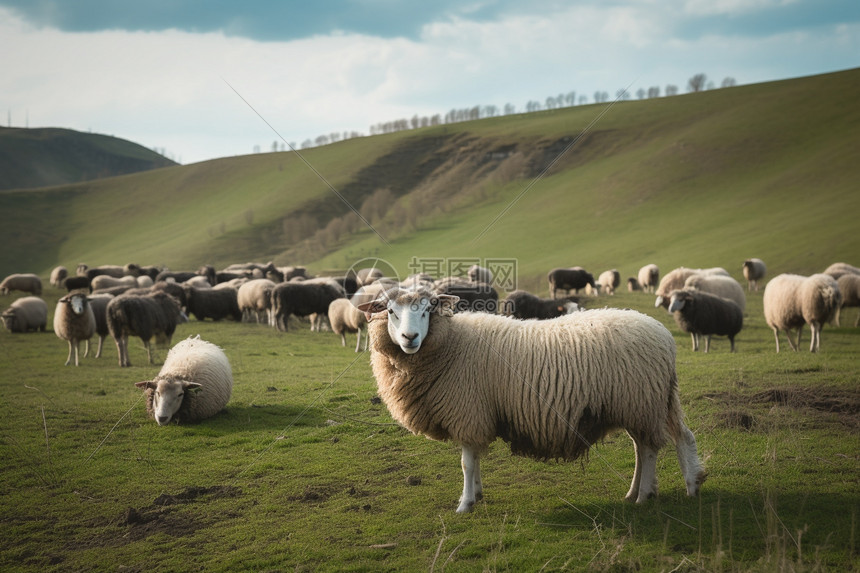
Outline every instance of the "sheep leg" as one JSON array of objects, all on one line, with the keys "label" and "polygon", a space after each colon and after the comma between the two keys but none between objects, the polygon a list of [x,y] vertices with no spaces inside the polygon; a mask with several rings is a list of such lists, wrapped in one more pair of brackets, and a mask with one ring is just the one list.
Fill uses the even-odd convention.
[{"label": "sheep leg", "polygon": [[147,353],[149,364],[154,364],[152,352],[152,346],[149,340],[144,340],[143,342]]},{"label": "sheep leg", "polygon": [[679,435],[677,437],[673,436],[675,443],[677,455],[682,474],[684,478],[686,489],[688,496],[693,497],[697,495],[707,475],[698,456],[695,437],[682,420],[678,420]]},{"label": "sheep leg", "polygon": [[774,328],[773,327],[774,337],[775,335],[776,348],[776,352],[779,353],[779,344],[778,329]]},{"label": "sheep leg", "polygon": [[821,325],[817,322],[813,322],[810,326],[811,330],[811,335],[810,352],[816,352],[819,350],[820,338]]},{"label": "sheep leg", "polygon": [[102,354],[103,344],[105,337],[103,336],[99,336],[99,340],[96,355],[95,353],[95,358],[100,358],[101,354]]},{"label": "sheep leg", "polygon": [[64,365],[66,366],[70,365],[72,355],[73,347],[72,342],[70,339],[68,342],[69,350],[67,358]]},{"label": "sheep leg", "polygon": [[85,341],[85,351],[83,355],[84,357],[88,357],[89,351],[89,339]]},{"label": "sheep leg", "polygon": [[711,335],[705,335],[705,347],[704,351],[705,353],[709,353],[709,348],[711,337]]},{"label": "sheep leg", "polygon": [[470,512],[476,500],[483,497],[480,473],[480,462],[479,457],[475,451],[470,448],[464,446],[462,449],[461,462],[464,478],[464,485],[460,503],[456,511],[458,513]]},{"label": "sheep leg", "polygon": [[360,327],[357,331],[357,340],[356,344],[355,351],[357,354],[360,350],[360,344],[362,331]]},{"label": "sheep leg", "polygon": [[692,351],[698,351],[698,346],[699,348],[698,341],[698,335],[695,333],[691,333],[692,345]]},{"label": "sheep leg", "polygon": [[628,432],[634,444],[635,464],[634,475],[629,489],[625,497],[625,501],[635,501],[638,497],[640,485],[642,465],[641,452],[638,440],[633,435]]},{"label": "sheep leg", "polygon": [[342,346],[345,347],[345,330],[342,332],[341,332]]}]

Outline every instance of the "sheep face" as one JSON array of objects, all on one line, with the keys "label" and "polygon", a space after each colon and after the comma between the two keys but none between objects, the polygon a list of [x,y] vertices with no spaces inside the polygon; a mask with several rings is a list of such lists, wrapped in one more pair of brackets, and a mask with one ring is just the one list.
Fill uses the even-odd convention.
[{"label": "sheep face", "polygon": [[14,308],[10,308],[5,310],[0,317],[6,329],[11,332],[15,330],[17,323],[17,319]]},{"label": "sheep face", "polygon": [[77,316],[81,316],[86,312],[89,298],[84,293],[71,293],[61,298],[59,302],[67,304],[72,311]]},{"label": "sheep face", "polygon": [[201,388],[201,384],[169,378],[162,378],[154,380],[135,383],[137,387],[151,392],[152,413],[158,425],[163,426],[168,424],[180,408],[187,392],[195,392]]},{"label": "sheep face", "polygon": [[408,291],[392,289],[376,300],[360,304],[358,308],[367,314],[368,320],[372,320],[375,313],[387,312],[387,326],[390,339],[406,354],[415,354],[420,348],[429,331],[430,315],[434,312],[451,315],[459,297],[451,295],[436,295],[422,289],[417,291]]},{"label": "sheep face", "polygon": [[673,313],[682,310],[687,303],[692,300],[692,296],[688,293],[680,291],[676,291],[671,293],[670,302],[668,310]]}]

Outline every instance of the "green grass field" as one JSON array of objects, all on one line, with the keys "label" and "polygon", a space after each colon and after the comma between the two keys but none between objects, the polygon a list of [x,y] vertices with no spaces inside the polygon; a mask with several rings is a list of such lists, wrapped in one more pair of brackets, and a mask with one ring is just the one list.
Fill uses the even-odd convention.
[{"label": "green grass field", "polygon": [[[382,404],[374,402],[375,386],[366,355],[341,347],[338,336],[299,328],[280,334],[263,325],[193,321],[180,326],[174,340],[197,334],[224,347],[234,369],[235,391],[226,411],[197,425],[159,427],[146,416],[142,395],[132,384],[156,375],[139,342],[131,345],[132,368],[117,367],[115,346],[108,340],[102,359],[86,358],[78,368],[63,366],[67,345],[50,333],[19,335],[0,331],[0,366],[5,414],[1,423],[2,487],[0,569],[7,571],[127,570],[134,571],[406,571],[538,570],[663,571],[840,571],[857,569],[860,400],[856,361],[860,332],[852,328],[825,328],[820,354],[775,352],[773,338],[761,315],[761,293],[750,293],[746,323],[732,355],[725,339],[715,339],[710,354],[692,353],[689,341],[649,294],[623,292],[590,304],[635,308],[661,319],[676,336],[682,402],[710,474],[699,499],[687,499],[673,450],[663,449],[659,462],[660,496],[641,507],[622,501],[633,472],[633,445],[624,434],[613,434],[591,451],[588,462],[541,462],[511,456],[503,442],[496,442],[483,462],[485,497],[468,516],[454,513],[462,482],[457,448],[413,435],[395,425]],[[853,323],[854,310],[847,312],[843,324]]]}]

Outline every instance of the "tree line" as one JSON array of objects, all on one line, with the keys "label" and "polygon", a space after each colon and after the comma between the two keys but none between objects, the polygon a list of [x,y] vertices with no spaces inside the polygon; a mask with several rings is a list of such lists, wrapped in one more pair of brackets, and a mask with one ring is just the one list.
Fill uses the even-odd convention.
[{"label": "tree line", "polygon": [[[453,108],[443,115],[421,116],[415,115],[411,118],[404,118],[377,123],[370,126],[369,135],[377,135],[488,118],[519,113],[530,113],[588,104],[590,96],[572,91],[546,97],[543,101],[529,100],[519,112],[514,104],[508,103],[501,107],[494,105],[479,105],[463,108]],[[640,88],[633,94],[623,87],[615,92],[615,98],[621,101],[630,100],[635,95],[638,100],[679,95],[678,85],[668,84],[664,87],[655,86]],[[294,142],[289,144],[290,149],[307,149],[357,137],[363,137],[365,134],[355,131],[346,131],[320,135],[313,139],[308,138],[298,146]],[[705,73],[697,73],[687,81],[687,91],[693,93],[716,88],[716,84],[708,79]],[[591,95],[592,103],[607,103],[610,99],[610,92],[597,90]],[[733,77],[725,77],[720,84],[721,89],[737,85]],[[272,151],[285,151],[288,146],[275,140],[272,145]],[[259,153],[261,148],[255,145],[254,152]]]}]

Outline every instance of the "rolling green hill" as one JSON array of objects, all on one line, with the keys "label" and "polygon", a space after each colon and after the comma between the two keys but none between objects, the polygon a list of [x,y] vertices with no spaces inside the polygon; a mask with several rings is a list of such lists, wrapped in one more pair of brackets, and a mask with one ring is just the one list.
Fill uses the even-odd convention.
[{"label": "rolling green hill", "polygon": [[0,189],[25,189],[61,185],[174,165],[172,161],[151,150],[129,141],[109,136],[55,128],[24,129],[20,128],[0,128]]},{"label": "rolling green hill", "polygon": [[[629,277],[643,264],[654,262],[665,272],[676,266],[724,266],[738,277],[743,259],[753,256],[766,260],[771,276],[783,272],[815,273],[836,260],[860,263],[857,214],[860,209],[860,163],[856,158],[860,134],[860,106],[856,105],[860,68],[838,73],[656,99],[574,107],[349,140],[301,153],[327,181],[323,181],[292,152],[235,157],[40,190],[0,192],[0,274],[34,271],[46,276],[55,264],[163,264],[175,269],[253,260],[308,265],[314,273],[346,268],[361,257],[380,257],[393,264],[401,275],[409,274],[409,263],[440,258],[516,259],[521,287],[544,290],[543,277],[551,267],[580,265],[596,272],[615,267]],[[370,230],[346,205],[356,207],[377,232]]]}]

